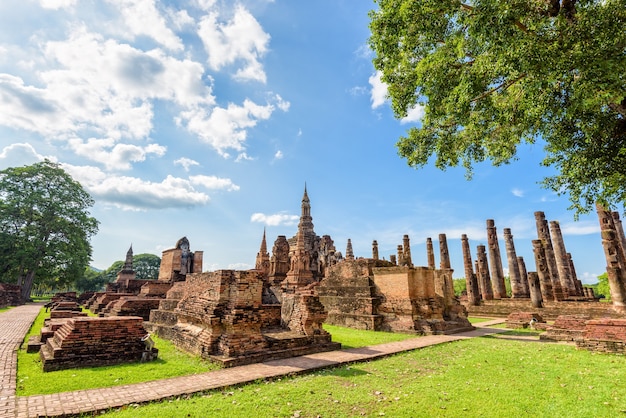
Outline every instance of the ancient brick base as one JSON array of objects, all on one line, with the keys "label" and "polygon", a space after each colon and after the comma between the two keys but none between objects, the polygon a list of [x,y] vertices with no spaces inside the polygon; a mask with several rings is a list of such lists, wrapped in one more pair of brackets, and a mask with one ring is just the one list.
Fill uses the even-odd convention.
[{"label": "ancient brick base", "polygon": [[110,302],[103,311],[103,316],[137,316],[142,317],[145,321],[149,320],[151,310],[158,309],[161,299],[159,298],[125,297],[119,298],[121,299]]},{"label": "ancient brick base", "polygon": [[154,348],[148,350],[143,340],[148,335],[142,325],[142,319],[138,317],[109,317],[107,318],[71,318],[55,332],[53,337],[46,340],[46,344],[41,347],[40,354],[43,364],[43,371],[46,372],[71,368],[90,367],[151,360],[157,357],[158,350]]},{"label": "ancient brick base", "polygon": [[545,323],[544,319],[538,313],[532,312],[513,312],[508,315],[506,322],[506,328],[516,329],[521,328],[525,328],[532,327],[536,329],[538,324]]},{"label": "ancient brick base", "polygon": [[621,319],[604,318],[600,319],[593,319],[586,321],[585,328],[581,340],[576,341],[576,346],[581,349],[586,349],[592,351],[619,354],[626,354],[626,319]]},{"label": "ancient brick base", "polygon": [[537,308],[533,307],[530,299],[504,299],[500,300],[481,301],[479,306],[466,305],[469,316],[507,317],[511,313],[517,311],[535,312],[539,314],[547,321],[553,321],[560,315],[566,315],[587,314],[594,318],[607,317],[612,317],[617,318],[624,317],[624,315],[615,311],[611,304],[602,302],[578,301],[544,302],[544,308]]},{"label": "ancient brick base", "polygon": [[548,327],[547,328],[546,333],[540,335],[540,340],[555,341],[568,341],[573,342],[582,340],[587,321],[591,319],[590,315],[582,314],[577,315],[564,315],[558,316],[553,325]]},{"label": "ancient brick base", "polygon": [[0,309],[9,306],[13,306],[22,305],[23,303],[21,295],[21,286],[10,284],[0,283]]}]

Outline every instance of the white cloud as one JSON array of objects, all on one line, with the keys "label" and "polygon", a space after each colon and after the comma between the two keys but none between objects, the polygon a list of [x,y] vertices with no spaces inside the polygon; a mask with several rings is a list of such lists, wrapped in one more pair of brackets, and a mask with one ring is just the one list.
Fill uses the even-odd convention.
[{"label": "white cloud", "polygon": [[239,5],[235,9],[232,19],[225,23],[218,22],[218,13],[214,11],[203,17],[199,25],[198,33],[203,43],[208,56],[208,65],[215,70],[219,70],[226,66],[241,62],[243,66],[236,71],[234,78],[242,80],[253,80],[266,83],[266,75],[259,60],[267,51],[270,37],[263,29],[256,19],[243,6]]},{"label": "white cloud", "polygon": [[123,31],[119,31],[123,34],[135,36],[147,36],[169,49],[175,51],[180,51],[184,49],[182,41],[168,27],[165,19],[156,8],[155,0],[108,0],[108,2],[114,5],[120,12],[126,25]]},{"label": "white cloud", "polygon": [[200,185],[208,189],[224,189],[228,191],[237,191],[241,188],[229,179],[225,178],[220,178],[215,176],[198,175],[194,176],[190,176],[189,179],[192,185]]},{"label": "white cloud", "polygon": [[182,158],[175,160],[174,163],[176,165],[181,165],[187,173],[188,172],[189,172],[191,166],[200,166],[199,162],[196,161],[188,158],[182,157]]},{"label": "white cloud", "polygon": [[582,274],[578,273],[577,274],[577,278],[584,284],[595,284],[599,282],[598,277],[601,273],[600,274],[596,273],[583,272]]},{"label": "white cloud", "polygon": [[295,215],[290,215],[285,213],[281,213],[268,215],[261,213],[254,213],[251,217],[251,222],[262,223],[269,226],[277,226],[282,225],[291,226],[296,224],[299,220],[299,216]]},{"label": "white cloud", "polygon": [[44,49],[46,59],[60,68],[41,71],[38,75],[44,87],[27,86],[21,78],[6,74],[0,74],[0,124],[39,133],[53,139],[92,136],[112,138],[145,138],[151,132],[153,113],[151,99],[172,100],[182,106],[191,107],[211,106],[214,102],[210,87],[204,86],[202,82],[203,69],[201,65],[188,60],[180,61],[167,56],[156,50],[145,52],[111,40],[104,40],[100,35],[89,33],[83,28],[73,32],[67,41],[46,42]]},{"label": "white cloud", "polygon": [[424,107],[420,105],[415,105],[415,106],[409,109],[406,116],[400,120],[401,124],[410,123],[419,121],[423,118],[424,114]]},{"label": "white cloud", "polygon": [[362,45],[358,47],[356,51],[354,52],[357,57],[370,60],[373,55],[373,51],[371,49],[368,44],[362,44]]},{"label": "white cloud", "polygon": [[225,150],[230,149],[241,151],[245,149],[244,144],[247,138],[247,128],[255,127],[259,120],[265,120],[269,118],[274,110],[274,106],[270,104],[263,106],[246,99],[241,107],[232,103],[225,108],[215,107],[210,113],[206,109],[198,108],[182,112],[178,124],[186,124],[186,129],[195,134],[202,140],[212,146],[218,153],[226,158],[230,156]]},{"label": "white cloud", "polygon": [[272,99],[276,101],[276,106],[281,110],[286,113],[290,108],[290,102],[285,100],[278,94],[277,94],[272,98],[269,99],[272,100]]},{"label": "white cloud", "polygon": [[238,155],[235,160],[235,162],[248,161],[253,161],[255,158],[248,156],[247,153],[243,152],[239,154]]},{"label": "white cloud", "polygon": [[274,158],[274,159],[279,160],[277,159],[282,159],[284,156],[281,150],[279,150],[275,153]]},{"label": "white cloud", "polygon": [[[387,96],[388,92],[386,84],[382,82],[381,77],[382,73],[380,71],[376,71],[376,73],[369,77],[369,83],[371,87],[370,97],[371,99],[371,108],[375,109],[383,105],[388,101]],[[424,107],[418,104],[417,104],[407,110],[407,115],[400,120],[401,124],[411,123],[419,121],[424,117]]]},{"label": "white cloud", "polygon": [[511,191],[512,194],[517,197],[524,197],[524,191],[518,188],[513,188]]},{"label": "white cloud", "polygon": [[168,11],[169,17],[173,24],[176,29],[181,30],[185,28],[195,26],[195,20],[190,16],[186,10],[179,10],[177,11],[169,9]]},{"label": "white cloud", "polygon": [[[18,167],[33,164],[42,161],[45,157],[37,153],[32,145],[25,143],[15,143],[8,146],[4,147],[0,153],[0,170],[10,167]],[[49,160],[54,161],[55,157],[47,157]]]},{"label": "white cloud", "polygon": [[600,233],[600,227],[598,222],[588,221],[580,221],[578,222],[559,223],[561,231],[563,236],[568,235],[587,235],[596,234]]},{"label": "white cloud", "polygon": [[112,170],[127,170],[131,169],[131,162],[138,162],[145,161],[148,155],[152,154],[159,157],[163,156],[166,151],[166,147],[156,144],[149,144],[146,146],[140,146],[129,144],[116,143],[111,139],[102,139],[90,138],[86,142],[78,138],[68,140],[68,145],[76,154],[97,162],[104,164],[107,169]]},{"label": "white cloud", "polygon": [[43,8],[56,10],[73,6],[76,4],[76,0],[40,0],[40,6]]},{"label": "white cloud", "polygon": [[75,166],[64,164],[63,168],[71,174],[74,179],[81,183],[97,202],[108,203],[125,210],[139,210],[173,208],[186,208],[206,205],[210,200],[208,195],[195,189],[195,182],[190,179],[177,178],[169,175],[160,182],[153,182],[134,177],[110,175],[93,166]]},{"label": "white cloud", "polygon": [[387,87],[381,80],[381,72],[377,71],[376,73],[369,77],[369,83],[371,86],[371,106],[373,110],[381,106],[386,102],[387,98]]}]

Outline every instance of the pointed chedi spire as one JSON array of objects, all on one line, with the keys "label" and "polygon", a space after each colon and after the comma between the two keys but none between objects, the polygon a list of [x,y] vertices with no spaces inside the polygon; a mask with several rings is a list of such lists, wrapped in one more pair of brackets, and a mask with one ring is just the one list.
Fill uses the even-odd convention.
[{"label": "pointed chedi spire", "polygon": [[128,251],[127,252],[125,262],[123,267],[123,271],[133,271],[133,255],[132,242],[131,245]]},{"label": "pointed chedi spire", "polygon": [[270,270],[270,255],[267,250],[266,235],[266,231],[264,227],[263,237],[260,248],[260,250],[257,255],[255,265],[255,269],[263,271],[264,274],[269,274]]}]

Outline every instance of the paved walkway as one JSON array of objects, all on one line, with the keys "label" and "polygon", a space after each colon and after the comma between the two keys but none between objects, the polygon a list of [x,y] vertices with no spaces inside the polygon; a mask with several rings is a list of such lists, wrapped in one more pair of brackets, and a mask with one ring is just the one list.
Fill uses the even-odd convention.
[{"label": "paved walkway", "polygon": [[25,336],[40,310],[43,304],[30,304],[12,308],[7,311],[0,314],[0,417],[14,417],[16,409],[16,382],[17,360],[17,352]]},{"label": "paved walkway", "polygon": [[[253,381],[268,378],[301,373],[351,362],[365,361],[432,345],[502,332],[502,329],[488,328],[479,328],[473,331],[450,335],[441,335],[427,336],[373,346],[315,354],[236,367],[198,374],[142,383],[104,388],[25,397],[15,397],[15,351],[31,323],[17,331],[14,323],[26,321],[24,317],[28,316],[32,322],[40,306],[30,306],[14,308],[0,315],[0,330],[9,330],[16,342],[12,342],[13,363],[4,362],[3,376],[11,375],[12,386],[5,389],[4,379],[2,384],[0,417],[15,418],[70,415],[115,408],[134,403],[144,403]],[[480,323],[480,327],[504,322],[504,319]]]}]

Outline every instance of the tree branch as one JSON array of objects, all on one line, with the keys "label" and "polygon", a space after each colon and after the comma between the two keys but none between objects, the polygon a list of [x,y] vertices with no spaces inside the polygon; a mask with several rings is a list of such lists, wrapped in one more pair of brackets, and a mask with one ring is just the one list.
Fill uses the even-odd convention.
[{"label": "tree branch", "polygon": [[473,103],[482,99],[501,89],[505,90],[509,87],[517,82],[526,76],[526,73],[522,73],[516,78],[512,80],[507,81],[483,93],[479,96],[471,100],[470,102]]}]

